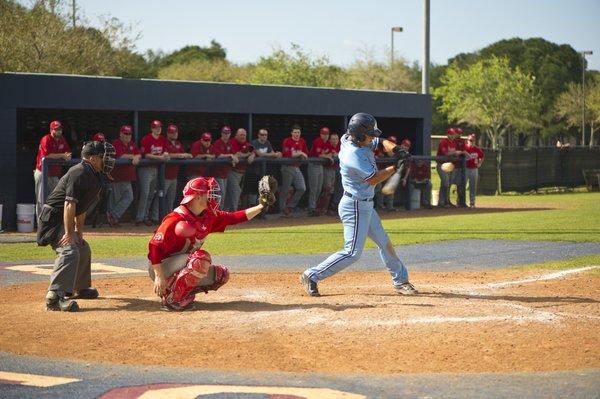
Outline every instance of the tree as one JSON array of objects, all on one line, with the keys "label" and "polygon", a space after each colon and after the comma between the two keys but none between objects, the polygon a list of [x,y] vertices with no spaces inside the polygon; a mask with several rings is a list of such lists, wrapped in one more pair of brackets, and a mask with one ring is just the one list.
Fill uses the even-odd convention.
[{"label": "tree", "polygon": [[420,71],[417,65],[409,66],[406,60],[400,58],[396,58],[392,67],[388,62],[381,62],[376,60],[373,49],[366,48],[359,52],[359,55],[346,71],[347,77],[343,83],[345,88],[380,90],[407,91],[416,92],[420,90]]},{"label": "tree", "polygon": [[[554,106],[556,116],[565,122],[569,126],[580,130],[582,121],[582,110],[583,102],[582,87],[580,84],[570,83],[567,88],[556,100]],[[592,147],[594,134],[600,127],[600,81],[597,79],[590,79],[586,85],[585,120],[585,124],[590,125],[591,134],[589,143]],[[581,145],[584,146],[586,142],[582,141]]]},{"label": "tree", "polygon": [[536,90],[540,95],[540,121],[539,132],[542,137],[553,137],[558,133],[562,133],[562,127],[556,125],[554,105],[554,101],[567,87],[569,83],[580,81],[583,65],[581,56],[570,46],[565,44],[559,45],[540,38],[523,39],[519,38],[512,38],[496,42],[474,53],[460,54],[449,60],[449,64],[457,63],[463,67],[470,66],[481,60],[493,57],[507,58],[512,69],[518,67],[522,72],[530,76],[535,77],[534,86]]},{"label": "tree", "polygon": [[140,74],[144,69],[145,60],[135,53],[135,43],[137,36],[131,36],[131,28],[123,24],[115,18],[104,18],[99,29],[86,26],[82,17],[76,18],[79,22],[73,26],[62,2],[58,0],[46,1],[38,1],[29,9],[9,0],[0,0],[0,71],[63,73],[94,75],[107,75],[130,76]]},{"label": "tree", "polygon": [[498,148],[499,141],[509,129],[516,129],[524,133],[539,125],[539,98],[534,89],[534,79],[522,72],[519,68],[511,69],[506,58],[491,57],[491,58],[479,61],[470,67],[463,69],[454,64],[449,67],[441,78],[441,85],[433,91],[434,96],[442,101],[440,108],[442,112],[448,115],[448,120],[475,126],[488,135],[494,149]]},{"label": "tree", "polygon": [[159,70],[158,77],[160,79],[187,80],[213,82],[224,82],[247,83],[250,79],[252,66],[237,66],[225,60],[212,61],[204,60],[195,60],[184,64],[176,63]]},{"label": "tree", "polygon": [[192,45],[186,46],[165,56],[160,59],[160,67],[166,67],[173,64],[183,64],[195,61],[222,61],[226,59],[226,50],[221,45],[221,44],[212,39],[210,47],[203,47],[196,45]]},{"label": "tree", "polygon": [[292,44],[290,53],[286,53],[283,49],[275,49],[270,56],[261,57],[252,70],[249,83],[258,84],[272,84],[302,86],[323,87],[341,87],[343,82],[344,70],[339,67],[330,64],[328,58],[324,56],[318,57],[314,57],[305,52],[296,44]]}]

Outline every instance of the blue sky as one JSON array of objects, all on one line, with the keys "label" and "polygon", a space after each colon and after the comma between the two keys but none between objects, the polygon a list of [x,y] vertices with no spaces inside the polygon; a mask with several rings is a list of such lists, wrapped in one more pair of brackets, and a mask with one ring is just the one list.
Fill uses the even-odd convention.
[{"label": "blue sky", "polygon": [[[390,27],[403,26],[404,32],[395,34],[396,55],[404,57],[412,62],[421,58],[423,15],[423,0],[372,0],[368,1],[314,0],[291,1],[285,0],[222,1],[186,0],[169,1],[149,0],[77,0],[78,5],[92,24],[96,24],[98,15],[110,14],[131,25],[143,36],[136,44],[140,52],[149,49],[171,51],[189,44],[208,45],[213,37],[228,50],[228,60],[239,63],[255,61],[261,56],[269,54],[274,47],[289,48],[290,43],[296,43],[313,55],[327,55],[332,63],[348,66],[364,49],[370,49],[380,59],[388,59],[390,44]],[[498,40],[513,37],[541,37],[559,44],[569,44],[577,50],[594,50],[594,56],[588,56],[589,68],[600,70],[600,0],[431,0],[431,61],[437,63],[444,63],[457,53],[474,51]]]}]

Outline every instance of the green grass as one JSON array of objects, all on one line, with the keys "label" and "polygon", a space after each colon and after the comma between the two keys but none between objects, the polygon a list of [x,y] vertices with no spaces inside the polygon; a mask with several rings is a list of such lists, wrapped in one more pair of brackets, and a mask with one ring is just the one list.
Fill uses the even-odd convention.
[{"label": "green grass", "polygon": [[[538,269],[551,270],[561,270],[588,266],[592,265],[596,266],[600,266],[600,254],[598,255],[589,255],[565,260],[551,261],[514,267],[513,269],[528,270]],[[594,276],[600,276],[600,267],[587,272]]]},{"label": "green grass", "polygon": [[[600,242],[600,193],[558,194],[509,196],[483,196],[478,199],[478,206],[486,212],[432,217],[425,211],[420,212],[423,217],[406,217],[409,213],[399,212],[397,218],[385,220],[383,224],[395,245],[462,239],[494,239],[593,242]],[[297,254],[331,252],[340,249],[343,243],[341,223],[329,224],[231,230],[223,234],[213,234],[206,240],[205,247],[214,255],[272,254]],[[95,258],[109,257],[146,256],[149,237],[137,236],[89,236],[88,240],[92,247]],[[41,248],[31,244],[0,244],[0,261],[52,259],[52,252],[48,247]],[[367,248],[373,248],[374,244],[368,239]]]}]

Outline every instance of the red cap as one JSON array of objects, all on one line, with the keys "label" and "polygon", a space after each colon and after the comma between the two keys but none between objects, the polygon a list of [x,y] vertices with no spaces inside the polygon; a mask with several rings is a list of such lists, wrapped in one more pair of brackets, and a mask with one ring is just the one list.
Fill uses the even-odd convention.
[{"label": "red cap", "polygon": [[129,125],[122,125],[120,129],[120,133],[127,135],[131,135],[132,133],[132,127]]},{"label": "red cap", "polygon": [[401,146],[404,146],[410,148],[412,144],[410,140],[408,139],[403,139],[401,143]]},{"label": "red cap", "polygon": [[448,136],[456,134],[455,128],[448,128],[446,133],[447,133]]},{"label": "red cap", "polygon": [[105,135],[103,133],[99,132],[92,137],[92,141],[98,141],[102,142],[106,141]]},{"label": "red cap", "polygon": [[460,135],[458,136],[462,135],[463,132],[461,128],[455,128],[454,130],[456,135]]},{"label": "red cap", "polygon": [[223,126],[221,130],[221,133],[227,132],[231,133],[231,127],[226,125],[227,126]]},{"label": "red cap", "polygon": [[394,143],[397,143],[397,137],[393,135],[390,136],[386,139]]},{"label": "red cap", "polygon": [[212,140],[212,137],[210,132],[206,132],[201,135],[201,140],[205,141],[208,140]]},{"label": "red cap", "polygon": [[53,130],[56,129],[61,129],[62,127],[61,121],[55,120],[49,124],[49,128]]},{"label": "red cap", "polygon": [[178,129],[177,125],[173,124],[169,124],[167,128],[167,133],[178,133]]},{"label": "red cap", "polygon": [[151,123],[150,127],[153,128],[163,127],[162,126],[162,124],[160,120],[153,120]]},{"label": "red cap", "polygon": [[322,127],[320,130],[320,134],[330,134],[330,131],[328,127]]},{"label": "red cap", "polygon": [[476,139],[476,135],[473,133],[469,133],[467,137],[467,140],[470,141],[475,141]]}]

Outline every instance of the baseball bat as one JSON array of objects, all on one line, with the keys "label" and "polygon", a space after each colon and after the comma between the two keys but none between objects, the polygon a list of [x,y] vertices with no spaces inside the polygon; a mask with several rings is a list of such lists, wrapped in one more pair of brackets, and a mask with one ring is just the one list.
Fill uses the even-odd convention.
[{"label": "baseball bat", "polygon": [[401,180],[401,173],[400,175],[401,170],[400,169],[397,171],[388,179],[386,183],[382,189],[382,193],[386,195],[388,195],[393,194],[396,190]]}]

